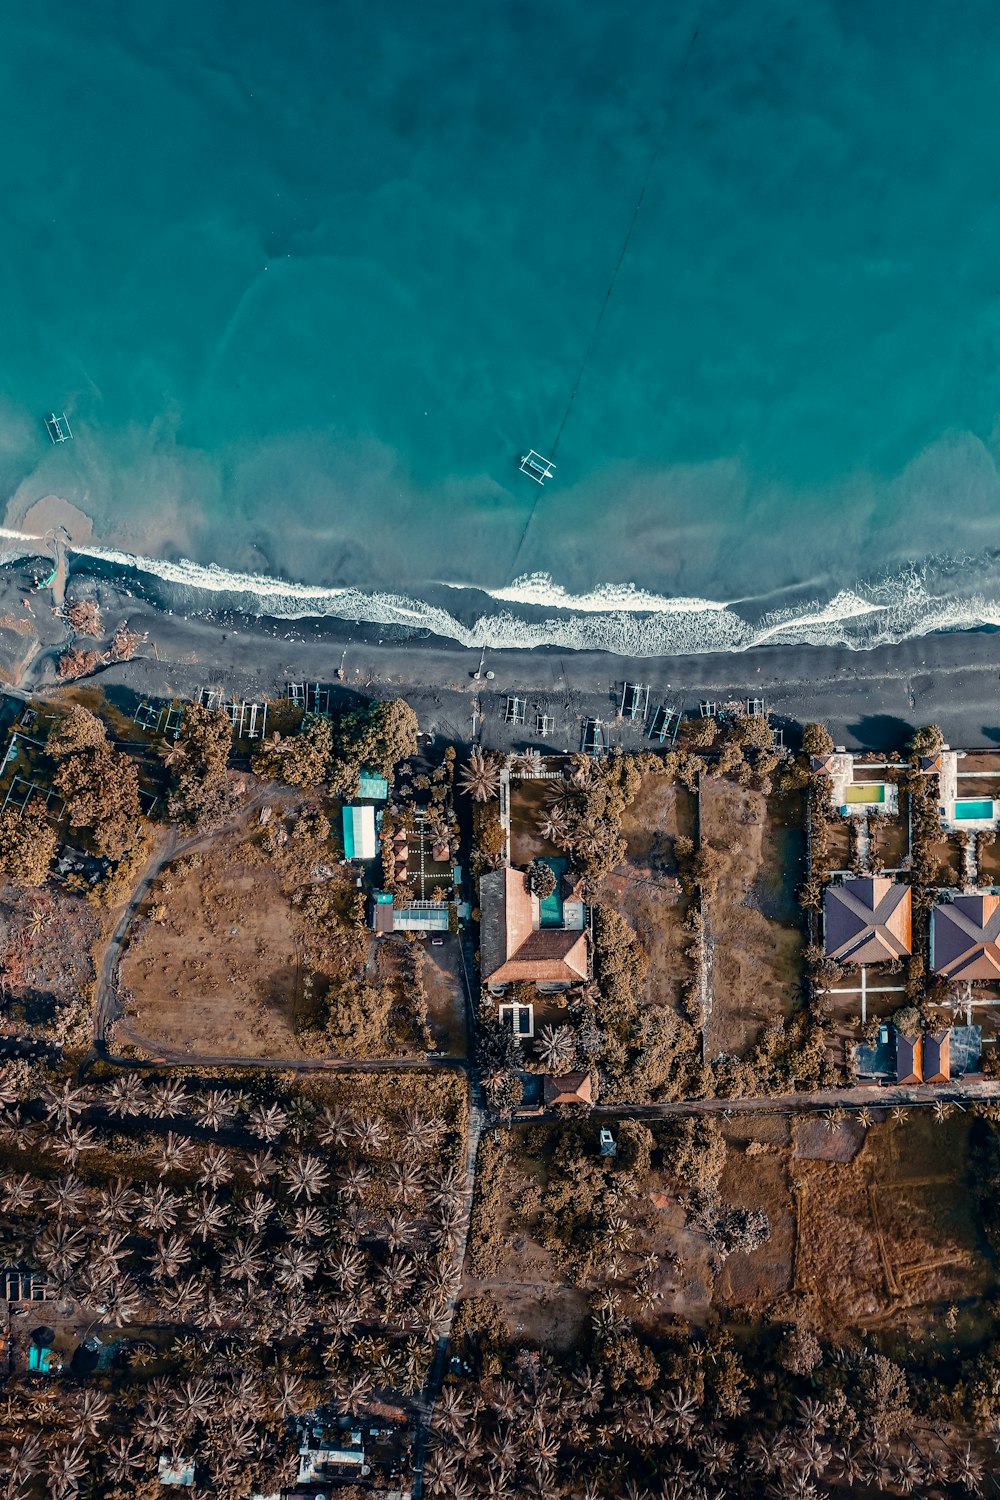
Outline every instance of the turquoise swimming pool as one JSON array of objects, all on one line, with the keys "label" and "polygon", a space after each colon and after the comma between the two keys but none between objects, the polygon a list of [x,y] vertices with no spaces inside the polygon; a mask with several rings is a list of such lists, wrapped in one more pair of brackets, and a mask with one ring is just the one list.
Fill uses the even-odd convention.
[{"label": "turquoise swimming pool", "polygon": [[964,799],[955,801],[954,815],[957,820],[978,820],[991,819],[994,814],[994,802],[990,799]]},{"label": "turquoise swimming pool", "polygon": [[556,885],[552,893],[539,902],[539,921],[541,927],[562,927],[563,921],[562,879],[568,867],[568,860],[562,856],[546,857],[542,859],[552,869],[556,879]]}]

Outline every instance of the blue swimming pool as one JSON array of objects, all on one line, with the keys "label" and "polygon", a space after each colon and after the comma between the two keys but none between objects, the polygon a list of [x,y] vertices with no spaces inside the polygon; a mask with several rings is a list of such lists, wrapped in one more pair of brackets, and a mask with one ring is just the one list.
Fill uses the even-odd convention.
[{"label": "blue swimming pool", "polygon": [[562,879],[568,867],[568,860],[560,856],[546,857],[542,860],[551,867],[556,878],[556,885],[552,893],[539,902],[539,919],[541,927],[562,927],[564,919],[562,893]]},{"label": "blue swimming pool", "polygon": [[955,801],[954,817],[958,820],[978,820],[991,819],[994,814],[994,802],[990,799],[964,799]]}]

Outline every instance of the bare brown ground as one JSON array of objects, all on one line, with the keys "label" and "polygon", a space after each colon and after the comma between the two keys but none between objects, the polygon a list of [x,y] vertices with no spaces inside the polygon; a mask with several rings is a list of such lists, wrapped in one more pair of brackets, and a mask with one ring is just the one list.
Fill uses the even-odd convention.
[{"label": "bare brown ground", "polygon": [[932,845],[932,853],[937,863],[936,884],[947,887],[956,887],[962,883],[962,850],[956,834],[946,834],[942,832],[941,838]]},{"label": "bare brown ground", "polygon": [[874,815],[868,820],[873,846],[879,850],[885,869],[893,869],[901,867],[909,854],[909,827],[906,791],[899,789],[899,813],[893,817]]},{"label": "bare brown ground", "polygon": [[721,779],[705,779],[702,792],[702,840],[722,855],[722,873],[716,893],[706,903],[707,927],[712,956],[712,1005],[706,1029],[706,1055],[741,1054],[755,1041],[766,1022],[777,1014],[790,1015],[794,1009],[802,971],[803,934],[798,923],[767,914],[784,908],[779,882],[789,874],[785,843],[796,827],[789,821],[800,804],[768,802],[761,793]]},{"label": "bare brown ground", "polygon": [[957,769],[962,772],[980,772],[1000,779],[1000,751],[979,750],[967,752],[959,761]]},{"label": "bare brown ground", "polygon": [[557,846],[542,838],[538,830],[546,809],[565,783],[559,781],[511,778],[511,863],[522,868],[539,856],[559,855],[563,853]]},{"label": "bare brown ground", "polygon": [[845,870],[849,868],[850,856],[850,841],[847,820],[839,817],[831,820],[829,825],[828,842],[828,862],[830,870]]},{"label": "bare brown ground", "polygon": [[203,854],[188,857],[165,870],[152,891],[151,906],[165,908],[163,921],[139,920],[122,962],[122,983],[133,991],[135,1000],[128,1019],[138,1033],[196,1054],[221,1053],[251,1057],[303,1055],[292,1024],[300,995],[295,913],[282,893],[278,874],[266,862],[240,863],[238,836],[218,838]]},{"label": "bare brown ground", "polygon": [[791,1167],[800,1211],[795,1285],[812,1303],[818,1321],[831,1329],[850,1324],[871,1328],[881,1326],[926,1328],[928,1308],[940,1310],[952,1302],[985,1293],[991,1284],[991,1270],[978,1249],[972,1203],[966,1181],[966,1143],[969,1124],[965,1116],[938,1123],[928,1111],[896,1126],[886,1123],[871,1128],[861,1151],[849,1164],[796,1160]]},{"label": "bare brown ground", "polygon": [[635,928],[649,957],[649,969],[645,985],[645,997],[649,1002],[677,1007],[681,985],[691,967],[684,951],[690,942],[682,930],[688,906],[677,885],[674,843],[679,834],[691,835],[694,824],[694,801],[689,791],[654,774],[646,776],[635,800],[627,810],[621,828],[627,848],[627,862],[615,867],[604,880],[599,898],[623,911]]},{"label": "bare brown ground", "polygon": [[762,1208],[768,1215],[771,1231],[769,1240],[752,1254],[733,1254],[721,1265],[716,1282],[716,1302],[758,1312],[792,1291],[795,1225],[788,1165],[789,1155],[789,1118],[776,1115],[757,1119],[745,1118],[726,1127],[729,1150],[719,1192],[724,1202],[741,1207]]}]

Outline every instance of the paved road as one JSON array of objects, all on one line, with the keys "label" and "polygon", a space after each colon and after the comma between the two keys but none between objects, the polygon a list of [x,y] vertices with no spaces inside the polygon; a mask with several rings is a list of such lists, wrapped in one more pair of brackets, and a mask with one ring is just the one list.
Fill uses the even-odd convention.
[{"label": "paved road", "polygon": [[742,1098],[720,1098],[675,1101],[659,1104],[597,1104],[592,1112],[599,1117],[638,1118],[658,1118],[672,1115],[687,1116],[714,1113],[790,1113],[824,1111],[839,1107],[856,1112],[862,1108],[881,1109],[896,1106],[930,1106],[939,1102],[962,1104],[1000,1100],[1000,1080],[977,1079],[944,1085],[894,1085],[823,1089],[808,1093],[794,1093]]}]

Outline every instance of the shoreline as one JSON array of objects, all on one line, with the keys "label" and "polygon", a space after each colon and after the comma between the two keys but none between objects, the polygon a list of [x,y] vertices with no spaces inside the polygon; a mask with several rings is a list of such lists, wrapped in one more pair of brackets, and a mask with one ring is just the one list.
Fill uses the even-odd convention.
[{"label": "shoreline", "polygon": [[[67,596],[99,600],[107,640],[121,622],[148,638],[131,661],[105,666],[77,682],[127,697],[191,696],[201,687],[220,687],[226,695],[259,700],[282,695],[289,680],[331,684],[334,699],[405,694],[418,714],[422,732],[468,743],[477,709],[477,736],[485,746],[503,749],[532,744],[552,750],[578,750],[587,719],[601,718],[609,743],[635,749],[649,742],[641,727],[616,722],[623,681],[650,684],[650,706],[661,703],[690,711],[703,699],[763,697],[794,743],[796,724],[814,718],[827,722],[836,741],[852,748],[893,749],[918,725],[937,721],[952,745],[973,748],[1000,744],[1000,674],[993,628],[941,632],[866,650],[841,646],[767,645],[737,651],[637,657],[596,650],[565,650],[555,646],[486,649],[482,669],[495,677],[475,681],[483,651],[420,629],[365,624],[323,615],[290,620],[217,609],[172,609],[143,576],[70,549]],[[26,693],[60,685],[54,664],[67,638],[67,623],[44,588],[31,593],[34,573],[51,570],[51,556],[24,539],[22,555],[0,568],[0,673],[15,686],[20,669]],[[516,728],[503,722],[502,710],[509,692],[526,698],[526,724]],[[532,732],[535,710],[555,717],[553,733],[543,739]],[[83,637],[79,644],[97,646],[102,642]]]}]

